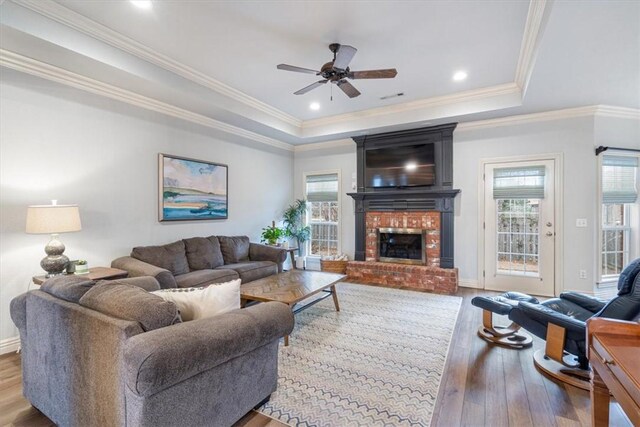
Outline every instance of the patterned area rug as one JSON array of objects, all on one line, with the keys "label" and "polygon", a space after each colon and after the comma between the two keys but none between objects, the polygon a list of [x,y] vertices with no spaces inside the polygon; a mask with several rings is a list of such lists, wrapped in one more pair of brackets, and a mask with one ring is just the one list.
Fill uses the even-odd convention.
[{"label": "patterned area rug", "polygon": [[259,411],[266,415],[293,426],[429,426],[432,416],[451,338],[462,298],[346,283],[337,285],[341,312],[335,312],[332,299],[328,298],[296,315],[296,326],[290,338],[290,347],[280,346],[278,389]]}]

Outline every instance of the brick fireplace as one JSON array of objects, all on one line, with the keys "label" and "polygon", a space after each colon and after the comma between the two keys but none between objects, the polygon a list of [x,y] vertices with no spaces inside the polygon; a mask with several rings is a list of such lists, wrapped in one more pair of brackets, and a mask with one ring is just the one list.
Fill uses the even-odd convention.
[{"label": "brick fireplace", "polygon": [[[357,192],[348,194],[355,200],[355,261],[348,262],[347,271],[348,279],[356,282],[445,293],[456,293],[458,285],[458,273],[454,265],[453,249],[454,237],[454,199],[460,191],[452,188],[453,141],[452,136],[455,124],[359,137],[354,138],[357,145]],[[379,148],[413,146],[426,142],[434,145],[434,166],[435,176],[432,186],[400,186],[380,188],[370,186],[371,181],[366,179],[368,150],[379,153]],[[405,245],[407,256],[397,255],[403,250],[394,250],[391,256],[379,253],[386,250],[385,242],[381,242],[381,233],[402,233],[424,235],[420,256],[415,253],[417,241],[393,234],[392,238]],[[396,263],[393,257],[404,258]],[[384,236],[389,244],[391,238]]]}]

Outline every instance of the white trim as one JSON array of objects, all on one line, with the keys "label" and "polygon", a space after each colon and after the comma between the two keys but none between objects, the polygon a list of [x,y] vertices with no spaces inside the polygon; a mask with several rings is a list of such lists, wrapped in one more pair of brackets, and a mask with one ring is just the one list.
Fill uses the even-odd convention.
[{"label": "white trim", "polygon": [[5,67],[60,83],[95,94],[127,103],[136,106],[218,130],[244,138],[288,151],[293,151],[294,146],[233,125],[228,124],[194,112],[184,109],[105,83],[38,61],[0,48],[0,65]]},{"label": "white trim", "polygon": [[459,287],[472,288],[479,289],[483,289],[483,285],[478,282],[478,280],[470,279],[459,279]]},{"label": "white trim", "polygon": [[554,191],[555,196],[554,205],[555,229],[556,236],[555,240],[554,267],[554,294],[557,295],[564,290],[563,273],[564,268],[563,263],[563,247],[564,235],[563,220],[564,208],[563,204],[564,198],[563,189],[563,153],[550,153],[546,154],[539,154],[479,159],[478,182],[478,244],[477,248],[478,270],[478,288],[485,289],[485,282],[483,274],[485,263],[485,236],[483,224],[485,221],[485,193],[484,177],[485,166],[489,164],[525,161],[535,161],[554,160],[554,165],[555,186]]},{"label": "white trim", "polygon": [[486,129],[504,126],[511,126],[544,121],[560,120],[574,118],[595,116],[598,117],[613,117],[625,119],[640,120],[640,109],[602,105],[594,105],[590,106],[578,107],[573,108],[510,116],[492,119],[468,122],[460,122],[456,128],[456,132],[473,131],[473,130]]},{"label": "white trim", "polygon": [[551,7],[553,0],[531,0],[530,2],[522,40],[520,50],[515,76],[515,83],[521,88],[523,98],[524,98],[532,73],[545,26],[549,16]]},{"label": "white trim", "polygon": [[19,335],[14,337],[8,338],[0,341],[0,355],[7,354],[7,353],[16,352],[20,349],[21,341]]},{"label": "white trim", "polygon": [[304,121],[302,124],[303,136],[306,129],[352,121],[360,119],[376,117],[383,115],[388,115],[402,113],[424,109],[429,109],[453,105],[460,103],[489,99],[499,96],[517,94],[521,94],[520,88],[514,83],[503,84],[440,96],[422,99],[404,103],[397,104],[354,112]]},{"label": "white trim", "polygon": [[294,152],[302,152],[318,150],[327,149],[347,147],[347,146],[355,148],[355,142],[351,139],[341,139],[337,140],[300,145],[294,146]]},{"label": "white trim", "polygon": [[147,61],[189,80],[265,113],[275,118],[297,127],[301,127],[301,120],[270,105],[246,94],[238,90],[156,51],[103,25],[50,0],[11,0],[17,4],[64,25]]},{"label": "white trim", "polygon": [[[342,225],[343,221],[342,214],[342,197],[343,193],[342,190],[341,169],[329,169],[327,170],[319,170],[303,172],[303,183],[302,188],[303,198],[305,201],[307,197],[306,190],[306,186],[307,176],[312,175],[316,175],[337,174],[338,178],[338,233],[337,231],[338,239],[338,254],[342,254],[342,242],[343,244]],[[305,244],[305,257],[321,257],[318,255],[308,255],[311,237]],[[305,219],[305,225],[309,225],[308,220],[308,210]]]}]

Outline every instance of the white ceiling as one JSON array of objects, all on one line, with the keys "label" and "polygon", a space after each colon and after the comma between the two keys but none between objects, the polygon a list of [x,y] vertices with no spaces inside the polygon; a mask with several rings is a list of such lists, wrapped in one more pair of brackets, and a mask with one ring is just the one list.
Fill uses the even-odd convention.
[{"label": "white ceiling", "polygon": [[[266,1],[262,2],[200,1],[156,1],[150,12],[138,10],[126,1],[91,1],[63,0],[62,4],[161,53],[179,61],[296,117],[304,120],[367,109],[513,81],[528,8],[528,1],[436,2],[399,1],[393,2]],[[360,81],[353,83],[363,94],[351,100],[335,87],[333,101],[329,101],[332,86],[328,85],[297,97],[293,92],[318,80],[317,76],[276,70],[276,64],[286,63],[316,70],[333,58],[327,44],[337,42],[354,46],[359,49],[350,66],[354,70],[397,67],[398,75],[394,80]],[[469,79],[462,83],[453,82],[451,76],[458,69],[468,70]],[[379,97],[403,91],[404,97],[383,101]],[[310,111],[310,101],[318,101],[322,107],[320,111]]]},{"label": "white ceiling", "polygon": [[[593,1],[421,1],[196,1],[154,0],[152,10],[144,11],[123,0],[8,0],[0,5],[0,65],[77,86],[79,77],[66,75],[68,71],[93,79],[88,90],[161,112],[178,106],[181,110],[169,114],[223,130],[233,125],[235,133],[276,146],[282,142],[295,145],[374,132],[449,121],[464,121],[599,104],[640,109],[640,1],[597,0]],[[396,67],[399,76],[388,80],[352,81],[363,95],[350,100],[334,86],[332,103],[329,84],[299,97],[292,93],[316,80],[316,76],[276,70],[278,62],[316,69],[332,58],[326,45],[336,41],[359,49],[350,66],[353,70]],[[452,82],[451,75],[462,68],[470,77],[462,83]],[[403,91],[407,96],[383,101],[379,97]],[[322,104],[318,112],[307,108],[312,100]],[[149,108],[150,100],[165,103],[160,107]],[[112,95],[121,90],[130,91],[125,95]]]}]

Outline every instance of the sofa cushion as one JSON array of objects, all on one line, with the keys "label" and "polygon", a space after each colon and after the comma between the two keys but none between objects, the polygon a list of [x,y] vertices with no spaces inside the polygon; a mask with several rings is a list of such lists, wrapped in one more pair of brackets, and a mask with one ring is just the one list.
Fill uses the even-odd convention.
[{"label": "sofa cushion", "polygon": [[196,237],[183,240],[185,245],[186,255],[190,269],[192,271],[196,270],[211,269],[224,265],[224,262],[217,237],[213,236],[208,238]]},{"label": "sofa cushion", "polygon": [[278,269],[277,264],[271,261],[250,261],[246,262],[225,265],[223,269],[231,269],[237,272],[242,280],[242,284],[273,275],[278,274]]},{"label": "sofa cushion", "polygon": [[183,241],[178,241],[173,243],[161,246],[134,247],[130,256],[139,260],[170,271],[174,275],[183,274],[189,272],[189,266],[185,250],[185,245]]},{"label": "sofa cushion", "polygon": [[181,322],[177,306],[173,302],[169,302],[158,296],[148,292],[138,286],[122,284],[106,281],[100,281],[82,296],[79,301],[80,305],[120,319],[139,322],[143,330],[148,331],[160,328]]},{"label": "sofa cushion", "polygon": [[182,321],[196,320],[211,317],[231,311],[240,308],[240,279],[236,279],[228,282],[214,284],[204,287],[179,288],[159,290],[152,293],[161,297],[167,301],[174,302],[178,307]]},{"label": "sofa cushion", "polygon": [[249,253],[250,241],[247,236],[218,236],[223,257],[225,264],[232,264],[247,261],[249,260]]},{"label": "sofa cushion", "polygon": [[188,288],[208,285],[214,283],[220,283],[240,278],[239,277],[238,273],[231,269],[219,268],[214,270],[210,269],[193,271],[179,276],[175,276],[176,283],[179,288]]},{"label": "sofa cushion", "polygon": [[45,281],[40,288],[43,291],[58,298],[74,303],[78,303],[82,296],[95,285],[95,281],[89,279],[85,277],[73,275],[62,275],[50,278]]}]

